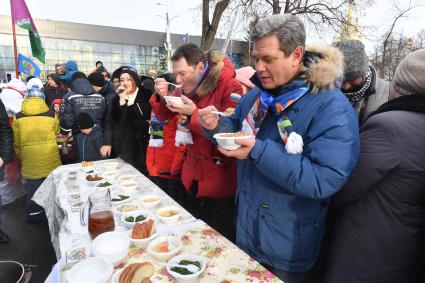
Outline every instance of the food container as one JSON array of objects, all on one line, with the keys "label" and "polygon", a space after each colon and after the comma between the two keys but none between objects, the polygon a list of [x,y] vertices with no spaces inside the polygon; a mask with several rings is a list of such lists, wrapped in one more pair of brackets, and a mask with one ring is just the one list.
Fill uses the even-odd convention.
[{"label": "food container", "polygon": [[88,282],[95,283],[105,283],[109,282],[113,272],[113,267],[111,263],[106,260],[102,257],[90,257],[80,262],[75,265],[68,271],[66,276],[69,283],[84,283]]},{"label": "food container", "polygon": [[184,104],[184,103],[181,97],[177,96],[164,96],[164,98],[167,104],[171,104],[175,106],[180,106]]},{"label": "food container", "polygon": [[117,176],[117,180],[120,182],[129,181],[136,181],[137,179],[136,175],[132,175],[126,174],[128,175],[122,175],[118,177]]},{"label": "food container", "polygon": [[114,194],[111,198],[111,204],[114,205],[118,205],[130,202],[132,198],[131,196],[124,194]]},{"label": "food container", "polygon": [[161,198],[159,195],[153,194],[145,194],[147,195],[142,195],[140,198],[140,203],[142,207],[147,208],[151,208],[156,206],[161,202]]},{"label": "food container", "polygon": [[166,206],[161,208],[156,211],[156,216],[165,224],[173,224],[177,222],[181,216],[181,211],[180,207],[176,206]]},{"label": "food container", "polygon": [[137,181],[121,181],[119,184],[120,187],[122,191],[123,191],[127,194],[131,195],[137,193],[138,183]]},{"label": "food container", "polygon": [[[136,223],[141,223],[147,221],[147,220],[153,218],[145,211],[140,211],[138,212],[134,212],[126,214],[122,214],[121,217],[121,221],[131,230]],[[136,219],[140,216],[142,216],[143,219]],[[133,218],[133,221],[129,221],[129,218]]]},{"label": "food container", "polygon": [[119,163],[118,162],[110,161],[112,162],[107,162],[102,164],[103,168],[104,167],[106,171],[110,171],[115,170],[118,168]]},{"label": "food container", "polygon": [[133,230],[128,231],[128,236],[130,240],[131,244],[139,248],[146,248],[151,241],[156,238],[157,234],[156,229],[156,224],[154,224],[153,228],[153,232],[149,237],[141,239],[132,238],[132,234]]},{"label": "food container", "polygon": [[235,150],[241,147],[241,145],[235,143],[236,138],[237,139],[253,139],[254,137],[252,134],[248,133],[240,132],[236,132],[238,133],[220,133],[216,134],[213,136],[216,140],[219,146],[227,150]]},{"label": "food container", "polygon": [[[168,273],[179,283],[194,283],[199,282],[199,277],[204,271],[206,267],[207,261],[204,257],[198,255],[186,253],[185,254],[181,254],[174,257],[169,260],[166,267]],[[172,270],[176,265],[183,266],[188,262],[192,262],[192,264],[198,267],[195,263],[199,263],[200,266],[198,271],[194,273],[185,275],[178,272]]]},{"label": "food container", "polygon": [[166,261],[168,260],[179,253],[182,247],[182,244],[179,238],[174,236],[164,236],[155,239],[151,241],[148,245],[147,250],[150,254],[160,261]]},{"label": "food container", "polygon": [[127,203],[121,204],[113,208],[114,213],[117,215],[118,219],[120,219],[123,215],[127,215],[141,212],[141,207],[137,204],[133,202],[129,202]]},{"label": "food container", "polygon": [[[127,236],[121,232],[117,232],[113,231],[114,232],[106,232],[101,234],[94,239],[92,243],[92,250],[93,256],[99,256],[103,257],[111,263],[115,265],[122,261],[127,255],[129,251],[130,242]],[[89,280],[85,282],[90,282]]]}]

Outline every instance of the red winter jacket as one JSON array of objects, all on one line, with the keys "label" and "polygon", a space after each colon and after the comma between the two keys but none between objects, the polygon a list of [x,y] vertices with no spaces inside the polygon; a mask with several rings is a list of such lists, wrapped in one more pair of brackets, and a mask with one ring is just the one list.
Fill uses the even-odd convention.
[{"label": "red winter jacket", "polygon": [[[150,176],[157,176],[169,179],[179,179],[181,174],[185,150],[185,146],[182,145],[178,147],[175,146],[175,135],[177,127],[177,116],[176,116],[164,122],[163,131],[164,136],[163,139],[163,147],[154,147],[148,146],[147,149],[146,165]],[[159,112],[160,104],[156,95],[153,95],[149,101],[152,107],[152,111],[155,113]]]},{"label": "red winter jacket", "polygon": [[[182,172],[182,181],[187,190],[189,190],[194,181],[198,181],[198,192],[197,197],[222,198],[227,198],[235,196],[236,186],[236,159],[225,157],[218,151],[217,146],[205,138],[203,132],[198,116],[198,109],[205,108],[206,106],[213,105],[220,111],[224,111],[228,108],[235,108],[237,101],[231,100],[230,93],[235,93],[242,94],[242,88],[239,82],[235,78],[235,72],[232,64],[230,60],[215,53],[211,56],[213,65],[207,77],[196,90],[196,95],[190,96],[197,106],[190,119],[189,129],[190,129],[194,143],[186,146],[187,150]],[[162,99],[155,113],[159,120],[163,121],[176,116],[176,113],[172,112],[167,108],[164,100]],[[209,83],[216,82],[215,85]]]}]

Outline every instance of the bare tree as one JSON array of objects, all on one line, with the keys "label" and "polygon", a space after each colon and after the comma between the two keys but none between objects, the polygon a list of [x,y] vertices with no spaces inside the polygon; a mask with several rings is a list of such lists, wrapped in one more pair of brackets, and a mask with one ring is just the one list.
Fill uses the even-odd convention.
[{"label": "bare tree", "polygon": [[[204,51],[208,51],[211,47],[214,39],[216,35],[219,24],[223,13],[229,5],[230,0],[202,0],[202,30],[201,49]],[[214,10],[211,21],[210,20],[210,7],[214,7]]]}]

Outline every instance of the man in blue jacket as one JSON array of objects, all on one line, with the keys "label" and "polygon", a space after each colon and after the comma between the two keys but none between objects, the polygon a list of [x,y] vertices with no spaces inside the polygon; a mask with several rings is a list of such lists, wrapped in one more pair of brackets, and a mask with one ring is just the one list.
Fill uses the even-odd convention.
[{"label": "man in blue jacket", "polygon": [[293,15],[273,15],[260,21],[252,32],[253,50],[256,72],[254,79],[256,87],[243,96],[233,115],[229,117],[220,117],[211,111],[216,111],[215,107],[209,106],[199,111],[199,117],[207,135],[211,139],[215,133],[249,131],[255,135],[255,139],[240,139],[236,142],[242,146],[238,150],[229,151],[218,147],[224,155],[238,158],[238,173],[236,239],[236,244],[286,282],[300,282],[315,263],[319,254],[330,197],[343,187],[356,164],[359,153],[358,125],[355,114],[349,102],[335,86],[335,82],[343,76],[343,58],[340,52],[332,47],[317,46],[305,50],[305,30],[301,21]]}]

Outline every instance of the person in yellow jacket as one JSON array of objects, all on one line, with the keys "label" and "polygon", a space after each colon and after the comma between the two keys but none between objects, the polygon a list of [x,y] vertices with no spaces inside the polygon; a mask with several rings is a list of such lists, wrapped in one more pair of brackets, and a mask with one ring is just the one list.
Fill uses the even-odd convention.
[{"label": "person in yellow jacket", "polygon": [[53,112],[49,109],[44,100],[44,95],[39,86],[35,85],[28,89],[24,100],[22,104],[22,110],[15,115],[12,126],[14,134],[14,149],[17,156],[22,161],[22,168],[21,166],[22,175],[25,179],[25,186],[27,193],[26,222],[30,223],[41,223],[45,217],[43,208],[31,200],[35,192],[52,170],[61,165],[60,157],[56,141],[56,135],[59,131],[59,123]]}]

